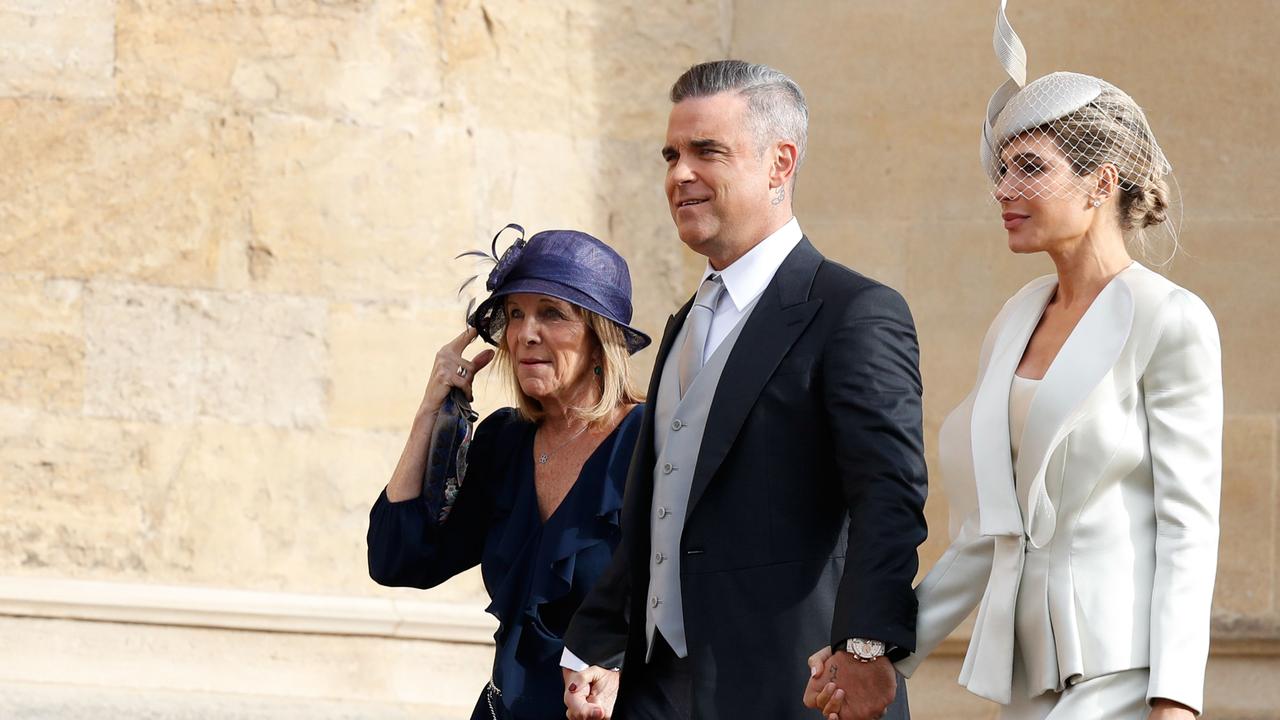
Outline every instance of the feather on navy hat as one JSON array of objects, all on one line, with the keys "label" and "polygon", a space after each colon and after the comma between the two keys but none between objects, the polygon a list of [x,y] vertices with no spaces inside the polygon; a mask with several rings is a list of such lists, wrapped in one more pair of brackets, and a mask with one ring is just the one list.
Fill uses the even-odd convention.
[{"label": "feather on navy hat", "polygon": [[[495,235],[490,252],[476,251],[464,253],[458,257],[476,256],[492,260],[495,264],[485,284],[491,294],[468,316],[468,324],[475,328],[485,341],[497,345],[506,323],[501,298],[516,293],[540,294],[560,299],[608,319],[619,327],[626,339],[628,352],[634,353],[652,343],[649,336],[630,325],[633,312],[630,274],[626,261],[608,245],[588,234],[572,230],[551,230],[540,232],[525,240],[522,226],[510,223]],[[497,240],[508,229],[515,229],[521,235],[500,257],[497,253]]]}]

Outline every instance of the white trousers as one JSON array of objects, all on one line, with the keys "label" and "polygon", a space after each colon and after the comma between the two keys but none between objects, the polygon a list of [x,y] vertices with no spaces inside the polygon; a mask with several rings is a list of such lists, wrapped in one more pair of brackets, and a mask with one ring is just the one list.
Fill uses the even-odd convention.
[{"label": "white trousers", "polygon": [[1149,681],[1149,670],[1144,668],[1124,671],[1102,676],[1070,686],[1060,693],[1048,692],[1030,699],[1026,695],[1026,688],[1020,667],[1015,666],[1011,704],[1003,708],[999,717],[1003,720],[1134,720],[1146,720],[1149,713],[1146,697]]}]

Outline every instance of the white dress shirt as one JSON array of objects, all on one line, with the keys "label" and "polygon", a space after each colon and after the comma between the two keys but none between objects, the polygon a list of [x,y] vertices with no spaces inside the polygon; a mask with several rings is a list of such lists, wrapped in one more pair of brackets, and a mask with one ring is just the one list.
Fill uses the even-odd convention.
[{"label": "white dress shirt", "polygon": [[726,289],[713,311],[713,318],[704,349],[703,363],[711,356],[724,339],[737,324],[751,305],[764,291],[785,259],[804,236],[796,218],[792,217],[787,223],[763,240],[741,257],[723,270],[717,271],[708,262],[699,283],[711,274],[718,274],[722,279]]},{"label": "white dress shirt", "polygon": [[[723,270],[717,271],[708,262],[698,284],[713,274],[720,274],[726,289],[713,309],[713,317],[702,359],[705,363],[769,284],[785,259],[802,239],[803,234],[796,218],[792,217],[789,221]],[[583,671],[588,665],[566,648],[562,655],[561,666],[575,672]]]}]

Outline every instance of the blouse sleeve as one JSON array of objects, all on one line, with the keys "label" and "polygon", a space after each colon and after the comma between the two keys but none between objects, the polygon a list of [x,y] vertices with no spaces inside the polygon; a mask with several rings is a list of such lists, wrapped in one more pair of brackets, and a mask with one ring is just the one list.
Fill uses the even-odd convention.
[{"label": "blouse sleeve", "polygon": [[381,585],[431,588],[477,565],[480,561],[493,512],[495,494],[502,478],[494,476],[506,463],[495,462],[497,453],[511,450],[510,446],[500,441],[515,416],[509,408],[493,414],[479,425],[467,454],[468,466],[457,500],[447,520],[441,524],[429,514],[423,495],[400,502],[389,502],[384,488],[371,511],[367,537],[369,573],[372,579]]},{"label": "blouse sleeve", "polygon": [[1209,640],[1211,601],[1216,567],[1220,500],[1223,405],[1219,337],[1214,319],[1202,301],[1185,291],[1172,295],[1160,314],[1164,326],[1142,379],[1153,477],[1156,518],[1156,565],[1151,612],[1151,642],[1149,700],[1161,696],[1200,711]]}]

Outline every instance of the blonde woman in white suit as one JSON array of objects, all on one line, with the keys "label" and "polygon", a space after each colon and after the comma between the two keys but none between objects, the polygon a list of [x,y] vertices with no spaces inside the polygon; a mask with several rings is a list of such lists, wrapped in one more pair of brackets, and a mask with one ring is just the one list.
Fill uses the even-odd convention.
[{"label": "blonde woman in white suit", "polygon": [[[1004,705],[1001,717],[1065,720],[1193,718],[1201,710],[1217,549],[1223,415],[1219,339],[1214,319],[1200,298],[1131,259],[1125,237],[1165,221],[1168,165],[1140,109],[1129,96],[1101,79],[1057,72],[1022,87],[1026,72],[1010,61],[1012,81],[995,94],[990,109],[983,148],[1013,253],[1048,253],[1058,272],[1032,281],[1005,304],[983,340],[976,386],[945,421],[940,432],[939,461],[951,502],[953,543],[917,589],[919,612],[915,653],[897,665],[906,676],[977,606],[979,611],[959,680],[970,691]],[[1026,58],[1004,20],[1005,58]],[[822,696],[831,719],[842,709],[839,693]]]}]

